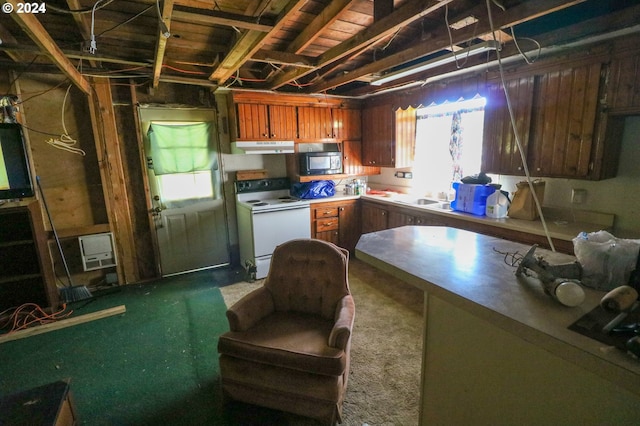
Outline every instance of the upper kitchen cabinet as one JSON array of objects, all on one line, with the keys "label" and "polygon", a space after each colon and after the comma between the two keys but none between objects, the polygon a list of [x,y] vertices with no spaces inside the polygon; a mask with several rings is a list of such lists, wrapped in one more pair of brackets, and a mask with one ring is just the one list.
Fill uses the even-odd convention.
[{"label": "upper kitchen cabinet", "polygon": [[380,174],[380,168],[378,167],[364,165],[362,161],[362,142],[359,140],[346,140],[342,143],[343,163],[343,172],[349,176],[356,176]]},{"label": "upper kitchen cabinet", "polygon": [[315,107],[299,106],[297,116],[298,124],[298,138],[299,142],[336,142],[336,132],[334,126],[333,113],[333,109],[328,107]]},{"label": "upper kitchen cabinet", "polygon": [[279,105],[272,105],[248,103],[236,103],[237,140],[294,140],[297,136],[296,110],[295,106]]},{"label": "upper kitchen cabinet", "polygon": [[529,152],[531,159],[530,164],[532,176],[559,177],[583,179],[592,177],[591,172],[594,167],[593,153],[598,149],[595,134],[601,84],[601,63],[595,63],[589,65],[552,71],[538,77],[536,83],[532,121],[533,129]]},{"label": "upper kitchen cabinet", "polygon": [[[486,95],[487,100],[485,111],[482,162],[483,171],[487,173],[514,175],[520,175],[524,173],[520,151],[516,142],[516,135],[513,130],[505,93],[501,84],[495,83],[488,83]],[[514,115],[518,137],[523,147],[525,153],[527,153],[533,104],[534,84],[534,77],[530,76],[507,81],[506,86]]]},{"label": "upper kitchen cabinet", "polygon": [[352,108],[332,108],[333,128],[335,136],[338,141],[347,141],[362,140],[362,114],[360,109]]},{"label": "upper kitchen cabinet", "polygon": [[[536,177],[549,177],[598,180],[616,176],[619,134],[607,128],[605,106],[601,101],[607,88],[604,67],[600,61],[572,67],[548,67],[534,74],[509,80],[506,84],[518,133],[525,155],[530,174]],[[517,147],[505,96],[500,83],[488,83],[486,104],[482,167],[483,172],[510,175],[523,175],[524,171],[520,153]]]},{"label": "upper kitchen cabinet", "polygon": [[404,110],[400,109],[394,110],[392,106],[387,104],[366,106],[362,112],[362,137],[363,165],[378,167],[393,167],[397,168],[411,166],[415,141],[415,109],[411,108]]}]

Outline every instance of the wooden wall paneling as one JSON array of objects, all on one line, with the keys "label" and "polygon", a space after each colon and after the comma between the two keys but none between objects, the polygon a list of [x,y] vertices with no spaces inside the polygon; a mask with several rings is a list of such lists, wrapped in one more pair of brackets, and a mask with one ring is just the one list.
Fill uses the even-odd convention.
[{"label": "wooden wall paneling", "polygon": [[117,254],[119,260],[117,270],[119,284],[125,284],[139,281],[139,274],[137,265],[135,261],[136,256],[133,229],[132,213],[129,206],[127,190],[125,180],[124,163],[117,130],[109,80],[95,77],[92,82],[94,89],[93,95],[89,97],[89,104],[100,168],[105,195],[105,202],[111,226],[113,231]]},{"label": "wooden wall paneling", "polygon": [[395,161],[395,167],[399,168],[412,166],[415,154],[416,109],[412,107],[409,107],[405,109],[398,109],[396,112],[396,122]]}]

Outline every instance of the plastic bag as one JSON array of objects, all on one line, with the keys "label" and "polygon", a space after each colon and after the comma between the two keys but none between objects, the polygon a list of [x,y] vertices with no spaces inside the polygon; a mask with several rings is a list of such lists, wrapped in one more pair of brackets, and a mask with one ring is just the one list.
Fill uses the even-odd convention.
[{"label": "plastic bag", "polygon": [[617,287],[628,283],[631,272],[635,267],[640,248],[640,240],[623,239],[618,238],[603,230],[591,233],[581,232],[573,241],[575,255],[583,270],[582,285],[604,291],[609,291]]},{"label": "plastic bag", "polygon": [[303,199],[314,199],[330,197],[335,195],[335,183],[331,180],[323,180],[321,181],[315,181],[293,184],[291,192],[293,196]]}]

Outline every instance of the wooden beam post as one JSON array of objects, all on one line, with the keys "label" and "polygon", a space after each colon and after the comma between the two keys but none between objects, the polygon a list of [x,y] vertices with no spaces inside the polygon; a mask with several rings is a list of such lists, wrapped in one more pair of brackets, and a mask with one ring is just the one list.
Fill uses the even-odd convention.
[{"label": "wooden beam post", "polygon": [[124,284],[139,281],[139,272],[137,267],[133,228],[133,220],[125,180],[124,161],[117,129],[109,79],[105,78],[95,78],[93,82],[95,96],[89,96],[89,104],[98,160],[109,222],[114,235],[118,259],[117,269],[119,282]]}]

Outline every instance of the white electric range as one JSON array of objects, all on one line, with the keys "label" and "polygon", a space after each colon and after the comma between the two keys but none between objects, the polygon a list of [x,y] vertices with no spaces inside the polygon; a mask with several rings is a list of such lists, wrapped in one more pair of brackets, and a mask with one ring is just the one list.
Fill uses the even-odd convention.
[{"label": "white electric range", "polygon": [[310,238],[311,234],[310,215],[310,205],[309,201],[292,197],[290,193],[290,182],[288,178],[268,178],[263,179],[236,181],[236,204],[240,257],[241,264],[247,271],[252,278],[259,279],[266,277],[269,269],[272,254],[276,246],[293,239],[302,238]]}]

